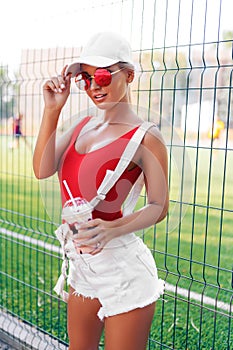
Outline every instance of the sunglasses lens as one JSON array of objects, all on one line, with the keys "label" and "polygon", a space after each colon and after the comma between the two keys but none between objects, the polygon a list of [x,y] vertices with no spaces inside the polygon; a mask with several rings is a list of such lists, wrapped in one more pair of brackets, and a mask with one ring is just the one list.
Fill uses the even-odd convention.
[{"label": "sunglasses lens", "polygon": [[106,69],[101,68],[97,69],[94,75],[95,81],[98,85],[102,87],[104,86],[108,86],[111,82],[112,78],[111,73]]},{"label": "sunglasses lens", "polygon": [[[94,76],[95,83],[101,87],[107,86],[111,84],[112,78],[111,72],[106,69],[102,68],[98,68],[95,73]],[[77,87],[81,90],[87,90],[90,88],[91,82],[92,77],[87,74],[84,72],[80,73],[75,77],[75,83]]]},{"label": "sunglasses lens", "polygon": [[77,87],[81,90],[87,90],[90,86],[90,81],[87,76],[83,73],[78,74],[75,78],[75,83]]}]

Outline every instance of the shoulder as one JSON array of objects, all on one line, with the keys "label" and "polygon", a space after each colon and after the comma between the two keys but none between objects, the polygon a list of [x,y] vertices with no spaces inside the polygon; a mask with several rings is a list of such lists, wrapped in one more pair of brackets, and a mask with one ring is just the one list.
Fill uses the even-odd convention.
[{"label": "shoulder", "polygon": [[80,132],[85,124],[85,122],[87,122],[89,117],[84,117],[86,118],[78,118],[70,127],[66,128],[63,129],[60,135],[58,131],[58,135],[56,143],[56,153],[57,159],[60,159],[70,146],[75,140],[77,136]]},{"label": "shoulder", "polygon": [[75,134],[79,133],[86,123],[89,121],[90,117],[81,117],[72,123],[67,123],[67,125],[63,125],[58,132],[58,140],[61,141],[67,140],[71,140],[72,137],[75,137]]},{"label": "shoulder", "polygon": [[165,165],[167,162],[167,149],[164,138],[163,137],[161,132],[156,125],[154,125],[147,131],[142,141],[140,149],[140,154],[139,156],[143,165],[147,164],[151,164],[153,163],[152,159],[157,159],[160,163]]},{"label": "shoulder", "polygon": [[161,132],[158,127],[155,124],[151,126],[146,133],[142,141],[142,145],[146,147],[146,148],[150,148],[157,145],[157,146],[166,147],[165,141],[163,137]]}]

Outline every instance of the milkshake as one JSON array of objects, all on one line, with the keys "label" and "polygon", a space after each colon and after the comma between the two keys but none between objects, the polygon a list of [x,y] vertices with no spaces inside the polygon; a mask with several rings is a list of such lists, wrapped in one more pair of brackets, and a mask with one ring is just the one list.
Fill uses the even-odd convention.
[{"label": "milkshake", "polygon": [[76,244],[81,243],[81,241],[78,237],[78,232],[80,225],[81,224],[86,222],[92,219],[92,212],[93,208],[91,206],[84,198],[76,197],[65,202],[65,203],[62,210],[62,220],[66,222],[70,227],[70,228],[73,232],[73,237],[74,237],[73,241],[77,252],[79,254],[85,253],[89,253],[95,249],[91,246],[83,246],[79,248]]}]

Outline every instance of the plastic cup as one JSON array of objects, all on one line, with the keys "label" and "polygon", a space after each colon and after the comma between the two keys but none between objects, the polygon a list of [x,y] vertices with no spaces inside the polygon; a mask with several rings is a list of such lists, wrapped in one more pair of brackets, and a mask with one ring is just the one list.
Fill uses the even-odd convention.
[{"label": "plastic cup", "polygon": [[[87,246],[77,247],[76,240],[78,241],[78,231],[80,224],[84,223],[92,219],[92,209],[91,205],[83,198],[77,197],[76,198],[66,201],[63,207],[62,212],[62,218],[70,227],[73,232],[74,236],[74,242],[76,249],[77,253],[81,254],[84,253],[89,253],[95,249],[91,246]],[[79,240],[80,244],[81,240]]]},{"label": "plastic cup", "polygon": [[[77,197],[72,200],[70,200],[66,201],[63,207],[62,214],[62,219],[69,224],[74,224],[77,229],[79,225],[88,221],[92,219],[92,208],[90,205],[84,198]],[[75,207],[74,205],[75,202]]]}]

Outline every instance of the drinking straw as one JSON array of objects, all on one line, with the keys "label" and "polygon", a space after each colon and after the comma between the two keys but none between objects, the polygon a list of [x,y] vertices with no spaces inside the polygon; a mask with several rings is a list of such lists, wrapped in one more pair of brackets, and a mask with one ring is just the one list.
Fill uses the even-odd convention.
[{"label": "drinking straw", "polygon": [[77,204],[76,204],[73,196],[66,181],[67,180],[63,180],[63,182],[68,194],[69,194],[71,200],[75,208],[77,208]]}]

